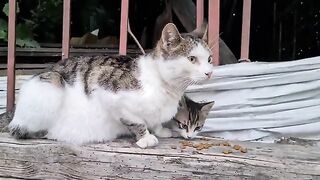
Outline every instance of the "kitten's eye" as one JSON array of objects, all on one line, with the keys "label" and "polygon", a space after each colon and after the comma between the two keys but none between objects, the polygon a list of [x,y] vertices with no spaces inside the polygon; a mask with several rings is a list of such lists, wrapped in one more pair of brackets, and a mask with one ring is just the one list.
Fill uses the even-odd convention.
[{"label": "kitten's eye", "polygon": [[188,126],[186,125],[181,126],[185,129],[188,129]]},{"label": "kitten's eye", "polygon": [[213,60],[212,56],[209,56],[208,59],[208,63],[210,63],[210,65],[213,61]]},{"label": "kitten's eye", "polygon": [[198,59],[194,56],[189,56],[188,58],[190,62],[195,63],[197,60]]},{"label": "kitten's eye", "polygon": [[199,126],[195,128],[195,131],[199,131],[203,128],[200,126]]}]

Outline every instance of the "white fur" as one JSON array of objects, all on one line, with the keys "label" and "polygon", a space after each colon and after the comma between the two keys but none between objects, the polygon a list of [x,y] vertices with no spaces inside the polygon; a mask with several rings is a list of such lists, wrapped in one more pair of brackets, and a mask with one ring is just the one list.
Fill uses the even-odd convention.
[{"label": "white fur", "polygon": [[[60,88],[48,83],[40,81],[38,77],[34,77],[23,86],[21,90],[21,96],[18,102],[14,118],[8,127],[13,128],[19,126],[31,131],[48,130],[47,138],[72,143],[81,144],[91,142],[98,142],[115,139],[120,135],[129,133],[126,127],[120,122],[120,118],[130,119],[131,121],[145,123],[158,137],[167,137],[172,135],[167,129],[162,129],[161,123],[168,121],[174,116],[177,110],[178,103],[185,89],[181,87],[181,78],[197,81],[207,79],[206,73],[211,71],[212,65],[208,63],[209,52],[199,44],[189,55],[199,56],[199,64],[192,64],[185,56],[174,60],[152,59],[152,56],[141,56],[139,62],[140,75],[139,79],[143,88],[138,90],[114,92],[103,89],[97,86],[90,96],[85,95],[83,85],[79,77],[73,86],[68,85],[64,88]],[[158,142],[157,138],[148,132],[136,144],[143,148],[156,145]]]}]

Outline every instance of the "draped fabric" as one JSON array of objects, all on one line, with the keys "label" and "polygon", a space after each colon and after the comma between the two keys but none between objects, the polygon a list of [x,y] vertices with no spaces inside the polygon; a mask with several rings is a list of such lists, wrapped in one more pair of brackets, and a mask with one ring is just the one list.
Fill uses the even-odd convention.
[{"label": "draped fabric", "polygon": [[214,68],[213,78],[204,84],[190,87],[187,92],[188,96],[197,101],[210,101],[214,100],[215,104],[208,116],[203,132],[211,136],[220,137],[232,140],[255,140],[260,138],[265,139],[282,136],[289,136],[316,139],[320,138],[320,57],[305,59],[287,62],[268,63],[262,62],[243,63],[219,66]]}]

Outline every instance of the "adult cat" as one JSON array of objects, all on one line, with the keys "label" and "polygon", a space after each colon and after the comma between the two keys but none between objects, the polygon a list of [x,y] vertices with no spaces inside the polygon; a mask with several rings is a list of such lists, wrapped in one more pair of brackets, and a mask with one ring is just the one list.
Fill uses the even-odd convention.
[{"label": "adult cat", "polygon": [[188,85],[200,82],[209,78],[212,73],[212,58],[210,49],[203,39],[190,36],[181,36],[174,24],[169,23],[163,29],[161,38],[153,51],[149,54],[133,59],[127,56],[109,56],[75,57],[59,62],[44,72],[36,75],[22,86],[14,117],[9,126],[11,134],[17,138],[36,138],[43,137],[78,144],[111,140],[125,134],[134,134],[137,140],[136,144],[142,148],[156,145],[159,141],[150,131],[159,137],[170,137],[172,132],[161,124],[168,121],[176,114],[178,103]]}]

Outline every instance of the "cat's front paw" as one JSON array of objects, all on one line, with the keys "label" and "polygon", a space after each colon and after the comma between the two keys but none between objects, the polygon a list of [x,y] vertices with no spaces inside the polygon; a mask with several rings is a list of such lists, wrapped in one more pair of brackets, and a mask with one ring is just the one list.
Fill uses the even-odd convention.
[{"label": "cat's front paw", "polygon": [[162,128],[157,128],[155,131],[156,136],[163,138],[167,138],[172,137],[172,132],[169,128],[165,128],[161,127]]},{"label": "cat's front paw", "polygon": [[136,144],[141,148],[145,148],[155,146],[158,144],[158,140],[154,135],[150,134],[145,134],[142,138],[137,141]]}]

